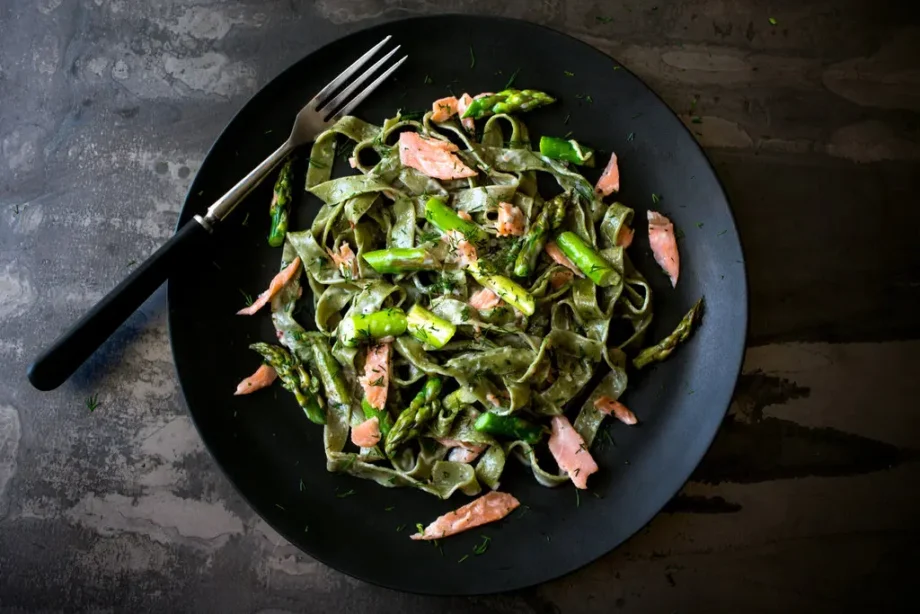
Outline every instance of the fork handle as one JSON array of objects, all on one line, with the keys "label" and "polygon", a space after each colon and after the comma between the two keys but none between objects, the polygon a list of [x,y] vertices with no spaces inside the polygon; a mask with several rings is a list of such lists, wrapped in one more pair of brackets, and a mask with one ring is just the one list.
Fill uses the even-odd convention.
[{"label": "fork handle", "polygon": [[80,365],[165,281],[180,259],[191,254],[193,247],[202,245],[210,234],[199,219],[192,219],[150,257],[134,269],[129,276],[110,292],[38,357],[28,369],[28,379],[35,388],[44,391],[55,389],[75,372]]}]

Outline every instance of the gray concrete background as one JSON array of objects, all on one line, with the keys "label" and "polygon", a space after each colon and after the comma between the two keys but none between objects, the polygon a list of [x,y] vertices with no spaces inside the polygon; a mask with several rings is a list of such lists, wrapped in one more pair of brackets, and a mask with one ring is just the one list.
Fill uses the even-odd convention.
[{"label": "gray concrete background", "polygon": [[[529,612],[896,611],[918,570],[918,442],[920,259],[916,195],[920,189],[920,23],[916,2],[751,0],[494,1],[358,0],[211,2],[201,0],[6,0],[0,4],[0,362],[0,612],[76,611],[181,611]],[[382,20],[445,10],[525,17],[566,31],[610,53],[649,82],[689,124],[691,112],[704,120],[692,126],[730,192],[747,252],[752,288],[751,346],[732,410],[712,450],[689,485],[649,527],[618,550],[570,577],[512,595],[472,599],[424,599],[369,586],[327,569],[289,545],[253,513],[218,472],[188,419],[169,355],[162,290],[69,382],[54,393],[38,394],[24,380],[25,367],[38,350],[90,306],[171,234],[184,194],[210,143],[247,98],[286,66],[326,41]],[[98,394],[99,407],[90,413],[84,400]]]}]

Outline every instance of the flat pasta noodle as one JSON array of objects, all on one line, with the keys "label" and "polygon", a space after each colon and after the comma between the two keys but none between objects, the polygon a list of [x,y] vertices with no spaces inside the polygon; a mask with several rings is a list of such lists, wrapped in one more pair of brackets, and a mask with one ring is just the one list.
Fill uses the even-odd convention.
[{"label": "flat pasta noodle", "polygon": [[[573,427],[590,447],[605,415],[592,405],[601,395],[617,400],[627,388],[626,354],[639,348],[652,317],[652,289],[627,257],[623,244],[632,238],[633,210],[621,203],[605,204],[587,179],[564,162],[548,158],[533,149],[527,127],[514,113],[487,114],[478,137],[455,119],[434,123],[429,112],[418,121],[398,115],[377,126],[351,116],[342,118],[313,142],[306,173],[306,190],[323,203],[308,230],[287,231],[281,255],[282,268],[299,256],[312,298],[313,331],[300,324],[302,283],[299,275],[272,298],[272,317],[278,339],[304,381],[292,384],[305,399],[316,398],[324,413],[324,444],[328,470],[374,481],[385,487],[412,487],[444,499],[458,491],[471,496],[498,487],[509,457],[529,467],[538,483],[551,488],[569,481],[569,476],[542,467],[536,449],[545,443],[550,417],[561,415],[597,375],[601,382],[578,411]],[[386,402],[378,445],[350,450],[349,430],[370,417],[359,380],[370,346],[391,342]],[[455,155],[478,175],[463,179],[437,180],[401,163],[397,134],[414,130],[428,142],[456,144]],[[565,230],[575,234],[593,249],[612,281],[602,285],[577,276],[542,251],[546,242]],[[499,236],[495,221],[502,202],[518,208],[524,220],[524,236]],[[333,178],[337,141],[351,140],[350,165],[358,173]],[[447,461],[450,446],[459,443],[474,447],[479,458],[469,463]],[[537,175],[550,174],[564,194],[547,200],[539,193]],[[481,309],[469,300],[486,287],[498,296]],[[381,270],[367,254],[380,252],[395,265]],[[432,196],[448,208],[432,215]]]}]

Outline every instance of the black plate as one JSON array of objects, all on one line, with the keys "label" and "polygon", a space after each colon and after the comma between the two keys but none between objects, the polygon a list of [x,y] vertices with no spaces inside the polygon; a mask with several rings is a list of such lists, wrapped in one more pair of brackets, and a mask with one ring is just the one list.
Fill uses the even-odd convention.
[{"label": "black plate", "polygon": [[[245,498],[279,533],[320,561],[360,579],[396,589],[431,594],[476,594],[516,589],[564,575],[610,551],[647,523],[686,481],[711,442],[728,405],[742,359],[747,319],[746,283],[741,248],[726,197],[707,159],[687,130],[652,91],[608,56],[566,35],[526,22],[467,16],[439,16],[392,22],[347,36],[307,56],[261,90],[228,125],[201,166],[182,211],[180,224],[197,214],[272,151],[287,133],[297,109],[350,61],[389,33],[411,58],[356,114],[377,123],[397,111],[430,108],[431,101],[448,93],[497,91],[516,73],[515,86],[548,90],[561,102],[526,116],[532,136],[572,134],[598,149],[618,152],[623,189],[619,200],[637,209],[636,243],[630,250],[656,291],[656,315],[650,339],[665,335],[699,296],[707,298],[704,323],[694,337],[667,362],[634,376],[624,400],[642,420],[641,427],[609,426],[616,443],[595,454],[602,471],[590,479],[591,491],[577,496],[573,486],[545,489],[534,482],[529,471],[512,463],[501,486],[528,506],[500,523],[445,540],[442,550],[408,539],[413,528],[465,502],[464,496],[443,502],[421,492],[396,489],[325,471],[321,429],[307,421],[291,396],[278,388],[245,397],[232,397],[236,383],[259,364],[258,356],[245,348],[254,341],[274,339],[269,316],[234,317],[243,304],[241,289],[254,295],[265,287],[277,269],[280,254],[266,244],[271,185],[265,184],[222,226],[204,263],[179,272],[169,283],[169,326],[175,362],[190,412],[208,449]],[[654,192],[662,197],[656,208],[671,216],[686,237],[680,241],[682,268],[679,286],[674,291],[650,256],[644,220]],[[316,198],[303,195],[292,228],[306,228],[319,207]],[[488,552],[458,563],[484,536],[493,538]],[[471,69],[470,47],[477,58]]]}]

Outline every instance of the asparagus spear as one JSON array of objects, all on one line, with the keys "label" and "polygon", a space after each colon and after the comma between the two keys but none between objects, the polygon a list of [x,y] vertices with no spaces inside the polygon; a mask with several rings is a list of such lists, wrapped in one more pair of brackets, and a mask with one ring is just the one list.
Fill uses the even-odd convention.
[{"label": "asparagus spear", "polygon": [[320,333],[308,333],[308,339],[312,350],[315,367],[321,379],[329,405],[350,406],[350,393],[341,373],[341,367],[334,357],[326,339]]},{"label": "asparagus spear", "polygon": [[594,167],[594,150],[580,144],[574,139],[567,140],[555,137],[541,136],[539,147],[541,154],[551,159],[567,161],[577,165]]},{"label": "asparagus spear", "polygon": [[565,205],[567,198],[567,194],[560,194],[546,203],[524,237],[523,245],[515,260],[514,276],[527,278],[534,270],[538,259],[545,245],[549,230],[559,225],[564,217]]},{"label": "asparagus spear", "polygon": [[412,400],[408,408],[402,411],[386,437],[385,444],[385,452],[387,456],[392,457],[400,445],[414,438],[418,437],[424,425],[436,415],[438,408],[437,398],[442,388],[442,382],[440,378],[430,376],[423,387]]},{"label": "asparagus spear", "polygon": [[462,116],[463,119],[468,118],[479,119],[493,114],[521,112],[527,111],[553,103],[555,99],[543,92],[535,90],[525,90],[507,89],[497,93],[481,96],[474,99]]},{"label": "asparagus spear", "polygon": [[392,336],[399,336],[406,332],[407,326],[406,314],[400,308],[390,308],[367,314],[353,314],[343,319],[339,326],[339,338],[346,347],[357,347],[362,342]]},{"label": "asparagus spear", "polygon": [[317,424],[326,424],[325,415],[317,397],[311,390],[311,378],[302,364],[284,348],[260,342],[248,346],[253,350],[261,354],[265,363],[274,368],[284,388],[293,393],[298,403],[303,409],[308,419]]},{"label": "asparagus spear", "polygon": [[664,360],[671,354],[678,344],[686,340],[689,336],[701,317],[703,300],[701,297],[682,319],[673,332],[657,344],[642,350],[633,360],[633,364],[638,370],[651,363]]},{"label": "asparagus spear", "polygon": [[440,265],[429,252],[421,248],[392,248],[367,252],[363,257],[377,273],[390,274],[397,274],[416,271],[440,270]]},{"label": "asparagus spear", "polygon": [[485,271],[480,261],[471,262],[467,269],[478,283],[491,290],[502,299],[528,316],[533,315],[535,308],[535,301],[533,296],[525,289],[507,277]]},{"label": "asparagus spear", "polygon": [[485,232],[475,223],[462,218],[451,208],[441,200],[433,197],[426,202],[425,211],[425,216],[427,220],[443,232],[456,231],[464,235],[465,239],[471,242],[477,242],[486,238]]},{"label": "asparagus spear", "polygon": [[450,322],[437,316],[433,313],[415,303],[410,309],[407,315],[407,327],[410,334],[420,341],[439,349],[443,347],[452,338],[456,331],[456,326]]},{"label": "asparagus spear", "polygon": [[556,243],[566,256],[590,279],[597,285],[603,287],[615,285],[619,282],[621,278],[618,272],[599,254],[579,236],[572,232],[568,231],[562,233],[556,237]]},{"label": "asparagus spear", "polygon": [[293,159],[289,159],[282,167],[277,178],[270,207],[271,225],[268,241],[271,247],[280,247],[283,243],[288,227],[288,222],[292,191],[292,165]]},{"label": "asparagus spear", "polygon": [[522,418],[512,415],[503,416],[490,412],[485,412],[478,417],[474,424],[475,430],[492,435],[518,440],[522,440],[529,444],[533,445],[539,442],[545,433],[545,429]]}]

